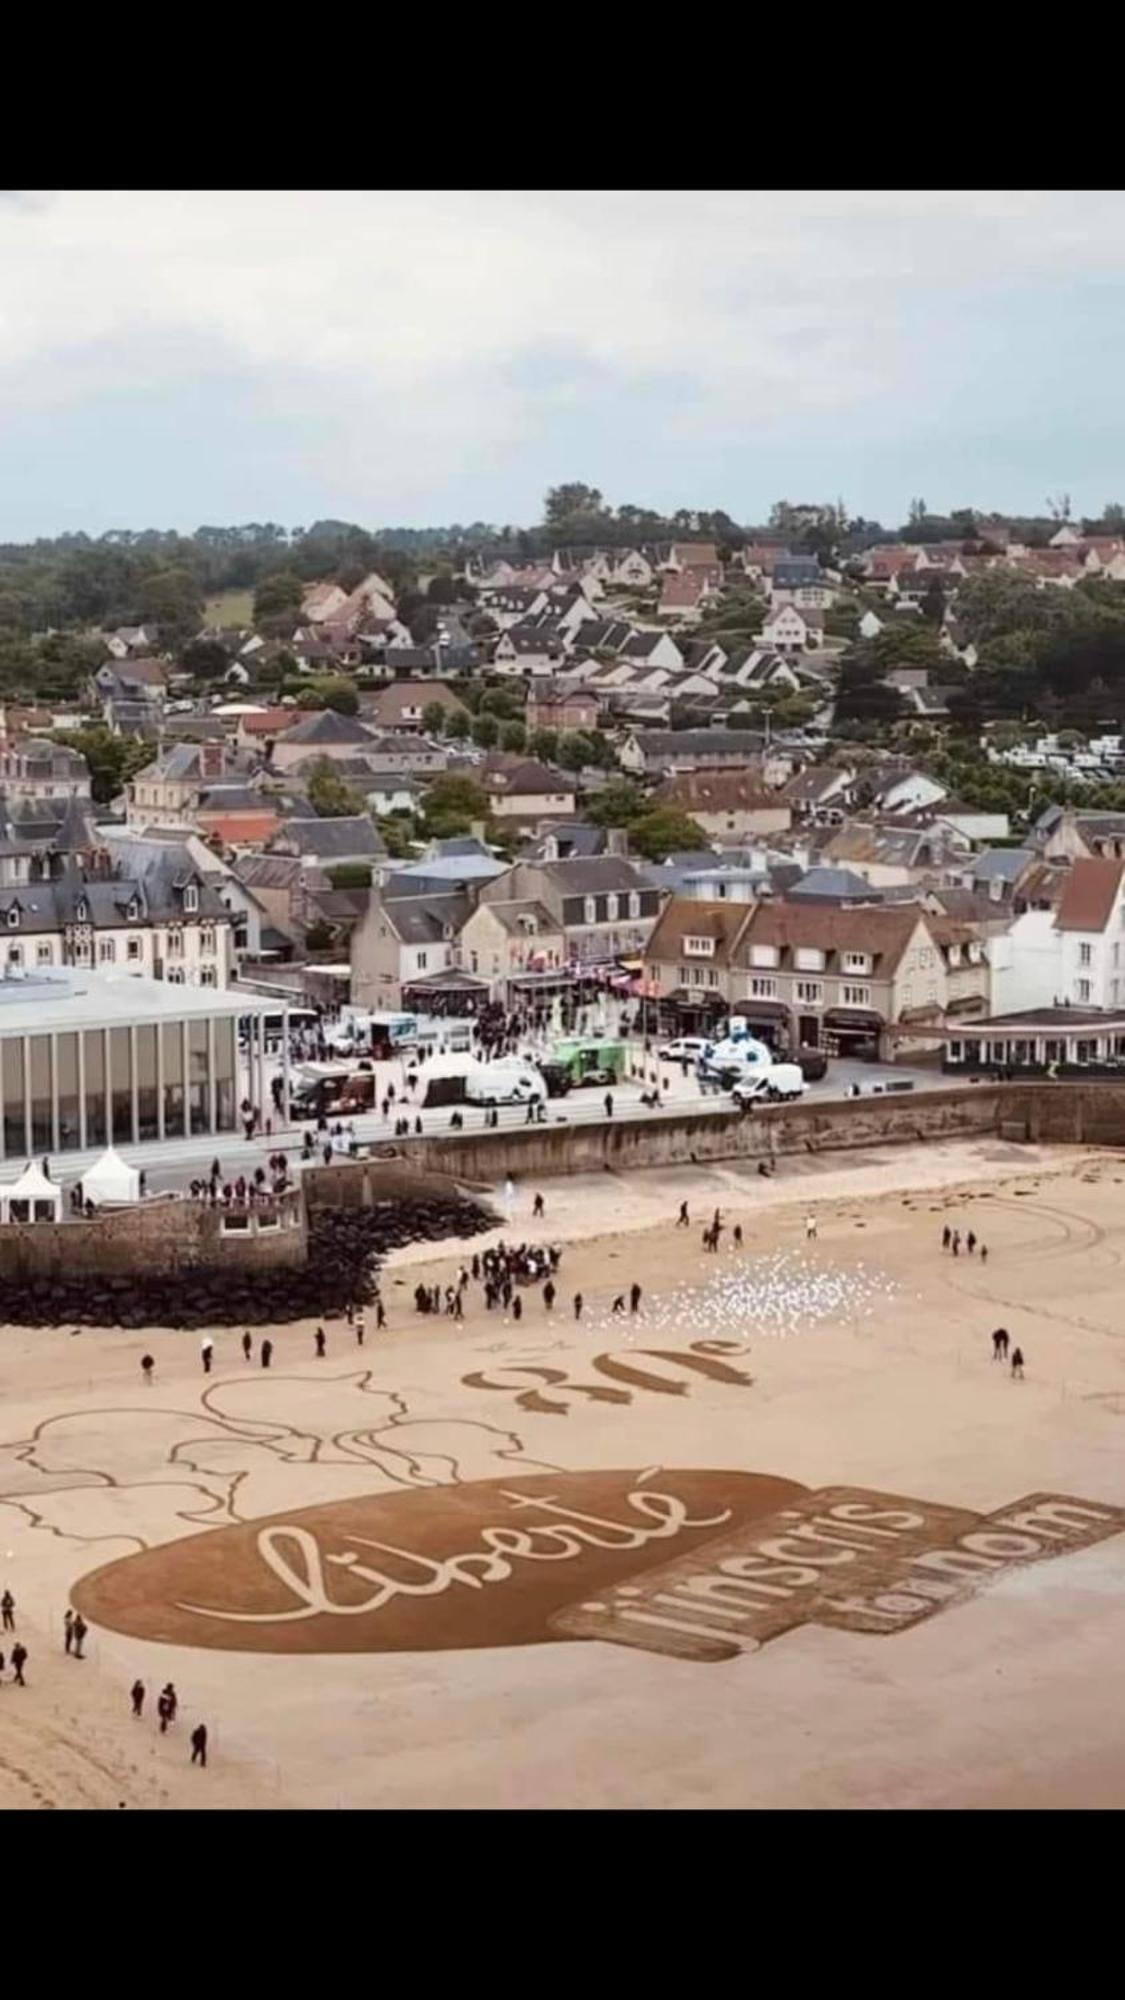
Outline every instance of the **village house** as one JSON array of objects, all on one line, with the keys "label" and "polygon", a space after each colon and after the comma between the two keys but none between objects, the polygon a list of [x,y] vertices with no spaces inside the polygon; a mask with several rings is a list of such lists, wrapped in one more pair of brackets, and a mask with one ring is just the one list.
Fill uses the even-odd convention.
[{"label": "village house", "polygon": [[745,770],[703,770],[678,774],[665,782],[654,795],[653,804],[690,815],[708,838],[730,846],[751,837],[788,831],[791,823],[791,808],[778,789],[768,790],[756,772]]},{"label": "village house", "polygon": [[386,857],[386,848],[368,815],[362,814],[330,817],[292,816],[284,821],[270,843],[269,852],[293,857],[326,871],[334,865],[359,864],[368,868]]},{"label": "village house", "polygon": [[776,612],[786,605],[794,605],[800,612],[829,609],[835,600],[836,593],[814,556],[784,556],[775,560],[769,586],[770,611]]},{"label": "village house", "polygon": [[387,885],[373,892],[351,936],[351,1000],[358,1007],[371,1011],[401,1009],[410,990],[422,997],[432,984],[459,965],[459,934],[472,906],[467,892],[459,889],[431,894],[389,895]]},{"label": "village house", "polygon": [[[759,902],[738,941],[732,983],[732,1006],[784,1047],[821,1047],[845,1057],[877,1050],[884,1057],[892,1054],[897,1037],[890,1030],[910,1029],[919,1041],[943,1018],[949,994],[947,943],[940,942],[919,904],[845,906],[802,899]],[[987,1010],[988,972],[983,945],[965,940],[965,986],[974,981],[981,1013]],[[952,943],[954,929],[942,921]]]},{"label": "village house", "polygon": [[658,914],[660,895],[635,862],[623,856],[606,854],[599,857],[551,862],[517,861],[506,874],[480,887],[479,902],[515,901],[543,906],[553,926],[565,933],[567,962],[581,966],[609,964],[642,951]]},{"label": "village house", "polygon": [[546,973],[565,969],[568,953],[564,927],[552,918],[545,906],[534,901],[509,900],[481,901],[466,919],[459,939],[459,961],[462,971],[487,982],[489,997],[509,1008],[517,1004],[521,990],[526,990],[529,981]]},{"label": "village house", "polygon": [[455,714],[469,716],[465,704],[442,682],[406,679],[397,680],[374,692],[365,692],[360,695],[359,706],[362,721],[387,734],[422,734],[425,710],[438,706],[446,717]]},{"label": "village house", "polygon": [[644,992],[657,1003],[660,1018],[668,1034],[711,1032],[732,1007],[732,950],[752,920],[754,904],[746,901],[708,900],[699,897],[675,896],[665,904],[645,948],[643,972]]},{"label": "village house", "polygon": [[89,799],[91,792],[90,772],[85,757],[74,749],[52,741],[29,736],[10,737],[0,734],[0,791],[8,801],[76,798]]},{"label": "village house", "polygon": [[176,743],[140,771],[126,787],[126,818],[128,826],[142,828],[151,825],[191,825],[202,793],[225,778],[236,779],[241,775],[234,759],[222,741]]},{"label": "village house", "polygon": [[597,694],[581,687],[567,688],[553,681],[530,686],[526,708],[526,725],[529,732],[540,729],[558,731],[587,731],[597,726],[601,715],[601,705]]},{"label": "village house", "polygon": [[102,971],[118,969],[175,984],[225,988],[232,970],[232,926],[230,913],[182,846],[137,842],[129,848],[129,875],[88,879],[75,867],[53,881],[0,890],[0,950],[7,970],[30,971],[66,966]]},{"label": "village house", "polygon": [[782,652],[800,652],[819,645],[823,636],[823,612],[811,609],[801,610],[793,603],[784,603],[777,609],[771,611],[763,622],[757,641],[760,645]]},{"label": "village house", "polygon": [[481,769],[481,782],[487,792],[492,813],[502,826],[524,832],[534,831],[542,820],[557,820],[575,813],[575,792],[572,780],[534,760],[512,759],[502,753],[486,758]]},{"label": "village house", "polygon": [[656,571],[652,563],[641,550],[632,549],[617,557],[604,581],[610,580],[617,585],[635,589],[646,589],[656,581]]},{"label": "village house", "polygon": [[291,771],[307,760],[326,758],[333,762],[353,758],[371,747],[373,732],[357,719],[326,708],[306,713],[274,741],[270,760],[273,768],[282,773]]}]

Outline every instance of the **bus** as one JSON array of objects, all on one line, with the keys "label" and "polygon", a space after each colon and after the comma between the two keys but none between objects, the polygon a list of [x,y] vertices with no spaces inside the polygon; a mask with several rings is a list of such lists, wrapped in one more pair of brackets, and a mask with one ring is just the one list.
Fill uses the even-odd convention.
[{"label": "bus", "polygon": [[[261,1020],[265,1050],[268,1055],[282,1054],[285,1028],[285,1015],[280,1011],[268,1013],[260,1017],[243,1016],[239,1023],[240,1046],[245,1050],[249,1046],[251,1022],[255,1017]],[[298,1006],[288,1008],[289,1034],[316,1032],[320,1018],[316,1009]]]},{"label": "bus", "polygon": [[354,1114],[375,1109],[376,1100],[376,1076],[370,1065],[360,1066],[346,1062],[306,1062],[295,1066],[291,1074],[290,1107],[292,1118],[305,1119]]}]

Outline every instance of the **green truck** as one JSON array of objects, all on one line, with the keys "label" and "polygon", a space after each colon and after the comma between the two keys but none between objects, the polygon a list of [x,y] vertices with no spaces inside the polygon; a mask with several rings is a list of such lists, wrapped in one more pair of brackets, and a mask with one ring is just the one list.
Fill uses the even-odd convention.
[{"label": "green truck", "polygon": [[580,1037],[559,1041],[551,1050],[551,1060],[565,1068],[574,1087],[585,1085],[615,1085],[623,1079],[626,1068],[626,1048],[622,1042],[598,1037]]}]

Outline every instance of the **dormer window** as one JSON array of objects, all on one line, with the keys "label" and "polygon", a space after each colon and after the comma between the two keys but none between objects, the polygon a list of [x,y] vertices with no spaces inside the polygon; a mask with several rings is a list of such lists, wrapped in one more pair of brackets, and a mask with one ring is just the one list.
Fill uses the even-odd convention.
[{"label": "dormer window", "polygon": [[88,904],[84,898],[80,898],[76,905],[76,917],[78,922],[86,924],[89,920],[89,908]]},{"label": "dormer window", "polygon": [[196,883],[188,883],[184,890],[184,907],[185,913],[194,914],[198,912],[199,904],[199,892]]},{"label": "dormer window", "polygon": [[140,916],[140,906],[135,896],[130,902],[127,909],[127,917],[129,921],[134,922],[138,920]]},{"label": "dormer window", "polygon": [[9,909],[7,919],[9,929],[19,928],[21,917],[20,909],[19,905],[14,903]]}]

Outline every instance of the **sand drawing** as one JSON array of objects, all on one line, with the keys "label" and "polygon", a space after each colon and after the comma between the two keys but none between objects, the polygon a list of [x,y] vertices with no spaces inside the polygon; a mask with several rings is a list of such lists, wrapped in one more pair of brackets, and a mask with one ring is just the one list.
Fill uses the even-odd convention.
[{"label": "sand drawing", "polygon": [[704,1663],[734,1660],[804,1623],[881,1635],[898,1632],[968,1597],[1008,1570],[1089,1546],[1125,1529],[1125,1509],[1039,1492],[988,1515],[860,1488],[808,1489],[789,1479],[733,1470],[650,1467],[638,1470],[523,1475],[340,1500],[206,1533],[108,1563],[80,1581],[71,1599],[88,1619],[134,1637],[197,1647],[280,1653],[433,1651],[597,1639]]},{"label": "sand drawing", "polygon": [[[625,1407],[635,1401],[632,1391],[683,1396],[689,1392],[691,1372],[714,1381],[744,1387],[752,1386],[753,1377],[719,1356],[749,1351],[741,1343],[719,1340],[699,1340],[684,1349],[630,1349],[628,1357],[609,1353],[591,1357],[590,1366],[623,1387],[573,1381],[565,1369],[516,1363],[490,1371],[475,1370],[461,1377],[464,1387],[512,1394],[519,1409],[540,1414],[569,1414],[569,1397]],[[665,1363],[671,1376],[639,1363]],[[520,1386],[520,1378],[532,1378],[532,1383],[542,1382],[546,1388]],[[689,1381],[678,1379],[681,1371],[688,1371]]]}]

